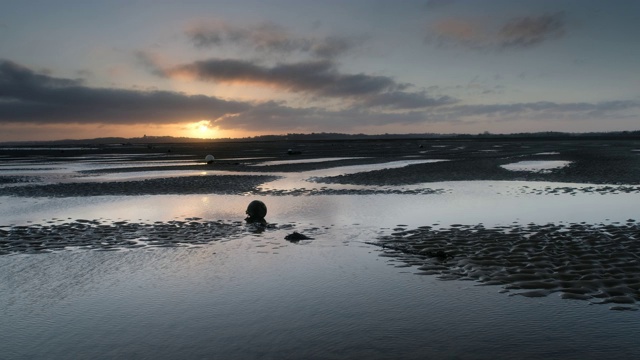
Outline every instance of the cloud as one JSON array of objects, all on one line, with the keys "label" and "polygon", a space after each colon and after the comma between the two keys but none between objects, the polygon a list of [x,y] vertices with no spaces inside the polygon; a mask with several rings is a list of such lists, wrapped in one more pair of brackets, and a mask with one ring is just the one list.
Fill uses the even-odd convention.
[{"label": "cloud", "polygon": [[504,48],[513,47],[527,47],[539,44],[547,40],[562,37],[566,31],[565,28],[564,14],[562,12],[554,14],[546,14],[535,17],[522,17],[513,19],[500,28],[498,33],[499,39],[499,45]]},{"label": "cloud", "polygon": [[366,127],[371,127],[391,125],[395,126],[406,125],[418,125],[429,121],[427,114],[423,111],[410,111],[402,113],[393,113],[373,111],[365,107],[344,109],[336,111],[318,107],[298,108],[288,106],[280,102],[270,101],[259,104],[247,111],[237,115],[226,118],[215,124],[224,127],[231,127],[269,133],[284,132],[314,132],[324,131],[335,132],[349,132]]},{"label": "cloud", "polygon": [[563,12],[558,13],[512,18],[505,23],[495,28],[491,28],[487,22],[476,19],[467,19],[451,18],[438,21],[429,27],[425,41],[429,43],[434,43],[442,47],[460,46],[476,50],[501,50],[533,47],[547,41],[560,38],[566,34],[565,16]]},{"label": "cloud", "polygon": [[[52,124],[102,124],[117,125],[154,123],[159,124],[169,124],[207,120],[222,129],[241,129],[254,131],[277,132],[297,130],[302,131],[348,131],[359,126],[369,126],[399,124],[411,124],[426,120],[422,111],[410,111],[402,113],[378,111],[367,106],[353,107],[336,111],[318,107],[299,108],[288,106],[284,103],[271,101],[261,103],[229,101],[202,95],[186,95],[181,93],[165,91],[141,91],[121,89],[93,88],[82,85],[80,81],[39,74],[28,68],[7,60],[0,60],[0,125],[13,123]],[[404,87],[386,78],[370,79],[365,76],[361,81],[355,81],[353,86],[345,90],[345,84],[336,86],[335,92],[372,94],[379,96],[375,90]],[[400,100],[419,103],[433,101],[420,97],[419,92],[412,96],[392,92],[389,97],[396,98],[388,103],[393,103]],[[236,71],[247,72],[241,65]]]},{"label": "cloud", "polygon": [[544,102],[478,105],[454,105],[425,109],[400,112],[377,111],[365,106],[334,111],[319,107],[295,108],[280,102],[270,101],[253,106],[244,112],[221,119],[215,124],[223,128],[236,128],[268,133],[325,131],[352,132],[365,128],[370,130],[392,126],[400,128],[406,126],[416,129],[436,124],[458,125],[468,123],[498,124],[516,121],[525,121],[546,122],[545,128],[553,129],[555,123],[562,121],[578,122],[582,121],[608,119],[613,120],[629,117],[629,112],[640,108],[640,103],[632,101],[614,101],[595,103],[566,103]]},{"label": "cloud", "polygon": [[191,96],[179,93],[166,91],[138,91],[121,89],[95,88],[86,87],[78,80],[56,78],[46,75],[36,73],[30,69],[8,60],[0,60],[0,122],[69,123],[108,123],[112,124],[135,123],[173,123],[205,119],[216,119],[226,115],[244,111],[251,106],[246,103],[222,100],[217,98],[200,95]]},{"label": "cloud", "polygon": [[449,96],[431,97],[427,96],[426,92],[416,92],[412,93],[400,91],[392,91],[373,95],[366,98],[364,105],[375,108],[405,109],[414,109],[438,106],[452,104],[457,102],[457,100]]},{"label": "cloud", "polygon": [[170,77],[184,77],[201,81],[221,83],[243,83],[274,87],[291,93],[306,93],[314,96],[347,99],[352,102],[371,106],[395,108],[415,108],[440,105],[452,103],[455,99],[448,97],[431,98],[424,92],[410,92],[404,91],[412,85],[405,83],[399,83],[390,77],[362,74],[345,74],[338,71],[334,62],[327,60],[321,60],[293,63],[285,63],[276,65],[272,67],[261,66],[249,61],[228,59],[210,59],[172,67],[165,70],[164,75]]},{"label": "cloud", "polygon": [[186,34],[195,46],[202,48],[218,47],[230,44],[245,46],[259,52],[286,54],[297,52],[311,55],[315,58],[333,58],[343,54],[359,45],[360,41],[349,38],[336,36],[322,37],[309,37],[295,36],[278,24],[268,22],[257,25],[244,27],[229,24],[223,21],[213,21],[208,23],[194,26],[187,30]]},{"label": "cloud", "polygon": [[[403,92],[403,86],[383,77],[385,81],[373,81],[374,85],[368,85],[367,81],[357,90],[340,88],[335,92],[355,95],[361,101],[339,110],[332,110],[325,107],[293,107],[284,102],[243,102],[223,100],[214,97],[165,91],[142,91],[86,87],[78,80],[59,78],[39,73],[10,61],[0,59],[0,127],[33,124],[75,124],[79,127],[91,125],[165,124],[190,123],[205,120],[222,130],[245,130],[268,133],[326,131],[354,132],[363,129],[371,130],[405,126],[420,130],[423,126],[437,123],[448,124],[505,122],[514,120],[545,121],[551,124],[556,121],[580,121],[606,119],[610,121],[636,116],[640,103],[636,101],[611,101],[595,103],[578,102],[572,103],[538,102],[505,104],[464,105],[445,96],[431,99],[422,92]],[[256,72],[261,74],[264,68],[241,64],[236,70],[242,74]],[[300,86],[312,86],[303,81]],[[325,70],[333,68],[316,65]],[[241,66],[248,66],[248,71]]]},{"label": "cloud", "polygon": [[545,101],[526,103],[475,105],[459,105],[435,109],[430,114],[439,121],[446,121],[452,119],[460,120],[474,118],[481,118],[492,121],[531,120],[542,120],[546,121],[567,120],[578,121],[590,119],[596,119],[600,120],[622,118],[629,116],[629,112],[640,108],[640,102],[626,100],[622,101],[609,101],[594,103],[581,102],[567,103],[560,103]]},{"label": "cloud", "polygon": [[81,80],[75,79],[59,79],[53,78],[44,74],[38,74],[29,69],[11,61],[0,60],[0,96],[6,96],[10,91],[16,94],[20,94],[28,91],[33,88],[41,86],[51,88],[58,88],[81,85]]}]

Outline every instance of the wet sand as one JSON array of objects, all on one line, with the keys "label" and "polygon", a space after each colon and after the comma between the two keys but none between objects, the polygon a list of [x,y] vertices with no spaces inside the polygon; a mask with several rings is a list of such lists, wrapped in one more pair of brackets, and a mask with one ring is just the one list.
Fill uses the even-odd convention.
[{"label": "wet sand", "polygon": [[[182,144],[88,148],[69,150],[42,149],[38,150],[0,149],[4,164],[0,170],[0,196],[25,197],[77,197],[115,195],[217,194],[277,196],[354,195],[439,195],[447,190],[427,186],[433,182],[481,180],[498,181],[537,181],[575,184],[532,189],[523,184],[519,194],[552,195],[586,193],[605,195],[640,192],[640,143],[636,141],[426,141],[414,140],[372,141],[343,142]],[[640,229],[632,217],[626,224],[535,224],[488,228],[480,224],[433,228],[429,224],[413,229],[401,228],[372,242],[383,248],[382,255],[400,259],[418,268],[420,274],[435,275],[444,280],[473,280],[485,285],[499,285],[508,293],[531,297],[561,293],[563,298],[610,304],[614,310],[636,310],[640,297]],[[67,248],[113,250],[152,246],[190,246],[246,234],[247,230],[230,219],[212,222],[187,219],[149,224],[128,222],[102,223],[98,220],[86,220],[57,224],[0,227],[0,254],[45,252]],[[347,166],[385,163],[400,160],[447,160],[331,176],[314,177],[315,187],[298,187],[286,189],[270,189],[262,186],[281,177],[277,173],[293,173]],[[59,182],[42,175],[50,166],[85,161],[102,161],[116,156],[126,167],[113,166],[102,169],[79,170],[75,177]],[[130,181],[87,181],[87,177],[129,172],[151,173],[169,171],[201,171],[203,175],[153,178]],[[505,166],[524,161],[546,161],[565,162],[562,167],[547,171],[508,170]],[[174,164],[148,166],[149,159],[179,162]],[[14,175],[15,169],[24,169],[35,169],[32,175]],[[205,164],[203,158],[210,153],[216,156],[214,164]],[[301,155],[287,155],[288,148],[299,150]],[[330,183],[348,186],[344,188],[329,187]]]},{"label": "wet sand", "polygon": [[625,224],[530,224],[485,228],[482,224],[472,225],[455,224],[450,227],[436,229],[429,225],[413,229],[395,228],[396,232],[379,238],[376,244],[383,249],[381,256],[398,258],[409,265],[416,266],[420,275],[434,275],[443,280],[473,280],[485,285],[501,285],[506,293],[530,297],[541,297],[560,292],[563,299],[586,300],[596,304],[613,304],[611,310],[638,310],[636,304],[640,299],[640,225],[632,218]]},{"label": "wet sand", "polygon": [[[21,185],[0,187],[0,195],[21,196],[75,196],[157,194],[182,194],[204,193],[237,194],[252,192],[267,195],[271,193],[259,189],[259,185],[272,180],[269,175],[275,173],[293,173],[347,166],[384,163],[400,160],[447,160],[411,165],[402,167],[315,178],[316,183],[376,186],[396,186],[435,182],[481,180],[506,181],[539,181],[612,185],[608,191],[640,192],[640,141],[625,140],[593,141],[582,140],[566,141],[512,141],[368,140],[364,141],[246,142],[203,144],[171,144],[147,146],[118,146],[78,148],[74,150],[57,150],[50,148],[23,150],[19,148],[0,149],[3,165],[0,169],[0,185]],[[101,169],[78,170],[78,175],[87,176],[109,173],[176,171],[191,171],[213,176],[196,176],[120,182],[104,185],[84,183],[82,178],[75,179],[73,187],[65,184],[39,185],[46,181],[36,175],[9,175],[13,162],[22,165],[44,166],[85,161],[99,162],[116,156],[126,167],[113,166]],[[553,171],[521,171],[505,169],[503,166],[525,161],[563,161],[569,164]],[[213,164],[205,164],[205,154],[213,154],[217,157]],[[310,189],[299,189],[302,194],[322,194],[326,192]],[[239,175],[250,173],[244,176],[227,177],[216,173],[226,171]],[[300,149],[301,155],[288,155],[288,148]],[[183,162],[183,164],[153,164],[152,161]],[[253,166],[275,161],[282,162],[276,165]],[[561,191],[572,192],[568,189],[552,189],[551,193]],[[315,161],[324,158],[328,161]]]},{"label": "wet sand", "polygon": [[78,182],[20,186],[0,188],[0,196],[4,195],[32,197],[68,197],[114,195],[153,195],[176,194],[240,194],[256,190],[257,186],[266,182],[276,180],[275,176],[261,176],[239,175],[222,176],[190,176],[166,178],[146,179],[135,181],[89,182]]},{"label": "wet sand", "polygon": [[212,222],[202,222],[195,218],[186,219],[166,222],[142,223],[134,223],[126,221],[104,221],[97,219],[89,220],[83,219],[67,222],[57,219],[48,221],[45,225],[35,224],[27,226],[8,226],[0,227],[0,255],[15,253],[37,254],[46,253],[59,250],[72,249],[112,251],[150,247],[157,247],[195,246],[224,239],[231,239],[245,232],[241,221],[231,222],[218,221]]},{"label": "wet sand", "polygon": [[[200,218],[185,218],[185,219],[162,222],[142,223],[126,221],[114,221],[103,219],[80,219],[72,220],[52,219],[43,224],[33,224],[26,226],[0,226],[0,255],[19,254],[43,254],[55,251],[74,250],[115,251],[160,247],[197,247],[217,241],[226,241],[248,235],[279,230],[297,234],[295,223],[279,225],[273,223],[265,224],[223,220],[207,221]],[[317,232],[318,228],[308,229],[304,231],[309,234]]]}]

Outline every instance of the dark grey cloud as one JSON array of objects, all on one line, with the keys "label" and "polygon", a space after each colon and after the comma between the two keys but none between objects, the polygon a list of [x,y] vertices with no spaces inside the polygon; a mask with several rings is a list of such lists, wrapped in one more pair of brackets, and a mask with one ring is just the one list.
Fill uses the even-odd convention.
[{"label": "dark grey cloud", "polygon": [[[538,120],[551,122],[560,120],[615,119],[633,116],[640,107],[639,101],[611,101],[595,103],[580,102],[572,103],[539,102],[527,103],[476,105],[464,105],[444,96],[432,100],[420,92],[411,93],[388,89],[403,86],[383,81],[385,85],[363,86],[364,89],[382,89],[382,92],[358,90],[360,102],[351,105],[339,110],[332,110],[322,107],[292,107],[283,102],[270,101],[261,103],[228,101],[201,95],[189,95],[166,91],[141,91],[118,89],[90,88],[78,80],[58,78],[39,73],[10,61],[0,59],[0,125],[11,123],[52,124],[75,123],[99,124],[175,123],[209,119],[222,129],[239,129],[269,133],[280,132],[340,131],[349,132],[376,126],[403,125],[424,125],[432,123],[461,123],[472,121]],[[247,73],[246,66],[252,71],[257,71],[249,64],[240,64],[236,72]],[[353,89],[341,90],[346,93],[353,94]]]},{"label": "dark grey cloud", "polygon": [[367,97],[364,104],[370,107],[377,108],[376,107],[394,109],[415,109],[438,106],[452,104],[458,101],[454,98],[447,96],[431,97],[427,96],[426,92],[414,92],[412,93],[400,91],[393,91],[389,92],[381,93]]},{"label": "dark grey cloud", "polygon": [[[86,124],[106,124],[175,123],[206,119],[215,120],[215,124],[223,129],[240,129],[269,132],[294,131],[349,131],[355,127],[362,126],[400,124],[410,124],[425,121],[426,117],[422,111],[396,112],[389,113],[364,106],[356,106],[336,111],[318,107],[300,108],[288,106],[284,103],[273,101],[258,103],[228,101],[201,95],[189,95],[166,91],[142,91],[119,89],[93,88],[85,86],[78,80],[59,78],[38,73],[17,63],[0,59],[0,123],[65,124],[73,123]],[[403,87],[387,80],[380,85],[366,85],[362,87],[376,89],[388,86]],[[354,89],[337,89],[349,93],[353,93]],[[425,100],[418,97],[411,100],[419,103]],[[247,71],[241,66],[234,71]],[[366,78],[358,84],[368,84]]]},{"label": "dark grey cloud", "polygon": [[622,118],[627,116],[626,112],[640,109],[640,102],[625,100],[623,101],[609,101],[593,103],[584,102],[560,103],[545,101],[527,103],[472,105],[457,105],[436,109],[430,113],[433,117],[443,121],[454,119],[475,118],[482,118],[499,121],[508,121],[517,119],[554,121],[560,119],[577,121],[589,119],[609,119]]},{"label": "dark grey cloud", "polygon": [[263,23],[258,25],[245,27],[229,24],[225,22],[218,21],[195,26],[185,32],[194,45],[201,48],[209,48],[231,44],[244,46],[260,52],[287,54],[296,52],[309,54],[317,58],[333,58],[349,51],[360,44],[361,40],[356,40],[351,38],[335,36],[321,37],[303,37],[292,34],[282,26],[272,23]]},{"label": "dark grey cloud", "polygon": [[51,88],[57,88],[81,85],[82,81],[78,79],[59,79],[53,78],[45,74],[39,74],[25,67],[13,62],[0,59],[0,96],[6,96],[8,92],[21,93],[41,86]]},{"label": "dark grey cloud", "polygon": [[340,98],[353,102],[370,106],[406,109],[449,104],[455,101],[452,97],[443,97],[433,98],[428,96],[426,92],[412,92],[404,91],[412,86],[406,83],[399,83],[390,77],[361,74],[345,74],[338,71],[334,62],[327,60],[312,61],[286,64],[279,64],[272,67],[261,66],[249,61],[225,59],[211,59],[178,66],[165,70],[165,76],[174,77],[187,76],[198,80],[222,83],[248,83],[275,87],[285,91],[297,93],[301,92],[321,97]]},{"label": "dark grey cloud", "polygon": [[639,103],[632,101],[610,101],[594,103],[581,102],[571,103],[558,103],[547,101],[539,101],[541,102],[526,103],[502,104],[469,106],[459,107],[459,109],[463,109],[467,114],[502,114],[523,113],[547,111],[552,111],[557,113],[572,112],[580,112],[584,113],[599,112],[604,112],[624,110],[640,107]]},{"label": "dark grey cloud", "polygon": [[278,132],[299,132],[327,131],[350,132],[363,127],[393,125],[409,125],[422,124],[430,121],[427,113],[423,111],[411,111],[399,113],[382,112],[374,111],[365,107],[357,107],[340,110],[328,110],[324,108],[316,107],[300,108],[290,107],[283,103],[272,101],[257,105],[236,117],[225,119],[216,124],[222,127],[234,127],[269,133]]},{"label": "dark grey cloud", "polygon": [[30,69],[8,60],[0,60],[0,122],[69,123],[108,123],[121,124],[144,123],[174,123],[188,121],[195,119],[215,119],[225,115],[239,113],[251,107],[247,103],[228,101],[201,95],[191,96],[179,93],[166,91],[138,91],[121,89],[95,88],[86,87],[78,80],[57,78],[37,73]]},{"label": "dark grey cloud", "polygon": [[482,22],[477,19],[470,19],[450,18],[438,21],[429,26],[425,39],[426,43],[433,43],[442,47],[464,47],[476,50],[501,50],[529,48],[551,40],[563,37],[567,33],[565,16],[563,12],[513,18],[493,29],[489,24]]},{"label": "dark grey cloud", "polygon": [[266,132],[289,132],[334,131],[349,132],[366,127],[396,125],[419,126],[439,123],[460,124],[471,122],[506,122],[515,120],[542,121],[552,124],[558,121],[570,121],[577,122],[594,119],[618,119],[628,117],[627,112],[640,108],[640,103],[633,101],[614,101],[595,103],[566,103],[544,102],[482,105],[454,105],[418,110],[399,112],[377,111],[366,106],[356,107],[336,111],[318,107],[300,108],[290,107],[283,103],[270,101],[255,106],[237,116],[224,119],[217,124],[223,127],[231,127]]},{"label": "dark grey cloud", "polygon": [[546,14],[534,17],[531,16],[512,19],[501,28],[498,33],[499,45],[504,48],[515,47],[529,47],[543,42],[547,40],[562,37],[565,33],[565,17],[563,12],[552,14]]}]

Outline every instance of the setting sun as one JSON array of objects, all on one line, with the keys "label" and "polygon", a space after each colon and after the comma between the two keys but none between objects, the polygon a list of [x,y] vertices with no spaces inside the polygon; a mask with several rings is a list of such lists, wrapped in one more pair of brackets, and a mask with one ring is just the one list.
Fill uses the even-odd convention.
[{"label": "setting sun", "polygon": [[212,138],[216,132],[217,127],[212,127],[210,120],[204,120],[194,123],[188,127],[192,130],[190,130],[191,136],[201,138]]}]

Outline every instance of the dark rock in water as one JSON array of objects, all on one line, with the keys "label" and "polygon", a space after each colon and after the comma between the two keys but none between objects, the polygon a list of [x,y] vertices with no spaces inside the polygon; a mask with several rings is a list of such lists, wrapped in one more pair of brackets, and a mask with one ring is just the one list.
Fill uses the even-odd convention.
[{"label": "dark rock in water", "polygon": [[286,236],[285,235],[285,239],[291,242],[295,242],[294,243],[298,242],[302,240],[313,240],[313,238],[311,238],[303,234],[301,234],[297,232],[293,232],[293,233]]},{"label": "dark rock in water", "polygon": [[297,150],[289,149],[288,149],[287,153],[290,155],[299,155],[303,152]]},{"label": "dark rock in water", "polygon": [[263,221],[267,213],[267,207],[263,202],[258,200],[253,200],[248,206],[246,212],[247,216],[247,221],[251,220],[253,222],[258,222]]}]

